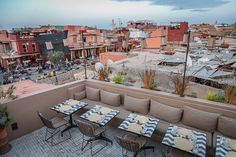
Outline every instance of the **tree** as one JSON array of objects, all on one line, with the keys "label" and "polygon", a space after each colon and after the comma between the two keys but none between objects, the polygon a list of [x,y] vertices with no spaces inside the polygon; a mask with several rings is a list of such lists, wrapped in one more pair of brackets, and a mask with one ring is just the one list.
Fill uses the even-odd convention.
[{"label": "tree", "polygon": [[54,67],[58,67],[58,66],[64,57],[64,52],[60,51],[52,51],[54,52],[51,51],[49,52],[48,53],[48,60],[52,63]]}]

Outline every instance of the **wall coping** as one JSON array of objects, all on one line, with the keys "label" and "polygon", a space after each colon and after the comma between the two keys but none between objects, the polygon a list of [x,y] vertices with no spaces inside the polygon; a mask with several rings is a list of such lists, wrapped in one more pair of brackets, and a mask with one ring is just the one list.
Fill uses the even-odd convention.
[{"label": "wall coping", "polygon": [[85,81],[89,83],[89,82],[98,84],[109,85],[109,86],[117,88],[117,87],[122,89],[127,90],[127,89],[132,90],[132,89],[136,91],[141,92],[148,95],[149,94],[155,96],[155,95],[158,96],[164,97],[177,100],[180,101],[186,101],[190,103],[194,103],[197,104],[199,103],[203,105],[207,105],[209,107],[215,107],[229,110],[233,110],[236,111],[236,105],[228,104],[217,102],[207,100],[198,98],[194,98],[186,96],[184,97],[180,97],[179,95],[165,92],[161,91],[158,91],[147,89],[131,86],[127,86],[113,83],[109,82],[102,81],[90,79],[89,79]]}]

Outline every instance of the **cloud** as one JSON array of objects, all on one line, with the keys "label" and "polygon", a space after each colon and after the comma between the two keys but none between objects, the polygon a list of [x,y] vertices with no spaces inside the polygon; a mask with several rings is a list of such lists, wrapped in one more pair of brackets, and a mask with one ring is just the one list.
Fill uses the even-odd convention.
[{"label": "cloud", "polygon": [[144,1],[148,1],[152,4],[156,5],[169,6],[173,7],[173,10],[186,10],[188,9],[192,11],[196,11],[201,12],[208,11],[208,9],[216,7],[229,3],[229,1],[221,0],[112,0],[115,1],[123,2],[127,1],[136,2]]},{"label": "cloud", "polygon": [[211,9],[191,9],[191,11],[196,12],[206,12],[210,10]]}]

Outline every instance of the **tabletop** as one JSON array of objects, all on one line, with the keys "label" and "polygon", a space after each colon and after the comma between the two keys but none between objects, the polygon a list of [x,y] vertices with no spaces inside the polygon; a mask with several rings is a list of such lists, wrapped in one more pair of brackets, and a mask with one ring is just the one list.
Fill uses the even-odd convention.
[{"label": "tabletop", "polygon": [[155,129],[158,124],[159,120],[154,118],[151,118],[144,116],[132,113],[120,124],[120,126],[118,128],[123,130],[137,134],[143,136],[148,137],[150,138],[155,130]]},{"label": "tabletop", "polygon": [[106,125],[109,121],[113,119],[118,113],[119,115],[119,111],[111,109],[112,108],[105,107],[98,105],[97,105],[82,115],[80,117],[86,120],[93,122],[102,126]]},{"label": "tabletop", "polygon": [[179,127],[175,125],[170,124],[164,137],[162,143],[168,146],[170,146],[187,152],[198,156],[201,157],[205,157],[206,153],[206,143],[207,137],[206,139],[206,134],[181,127]]},{"label": "tabletop", "polygon": [[88,104],[84,102],[71,99],[67,99],[69,100],[64,101],[61,103],[55,105],[51,107],[52,110],[68,115],[70,115],[82,108],[86,106],[87,104],[88,106]]},{"label": "tabletop", "polygon": [[236,141],[235,139],[231,139],[223,136],[218,135],[217,137],[216,146],[216,157],[235,157],[236,155]]}]

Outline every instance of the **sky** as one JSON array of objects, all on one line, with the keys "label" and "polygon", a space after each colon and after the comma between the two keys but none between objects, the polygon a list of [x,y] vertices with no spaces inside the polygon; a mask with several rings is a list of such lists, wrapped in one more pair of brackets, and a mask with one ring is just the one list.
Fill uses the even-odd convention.
[{"label": "sky", "polygon": [[190,23],[215,23],[216,21],[219,23],[236,23],[236,0],[0,0],[0,29],[9,29],[13,27],[31,27],[48,24],[57,25],[77,25],[96,26],[99,28],[111,28],[112,18],[118,26],[119,21],[121,21],[124,27],[128,21],[135,20],[150,20],[158,24],[167,24],[170,22],[183,21],[187,21]]}]

